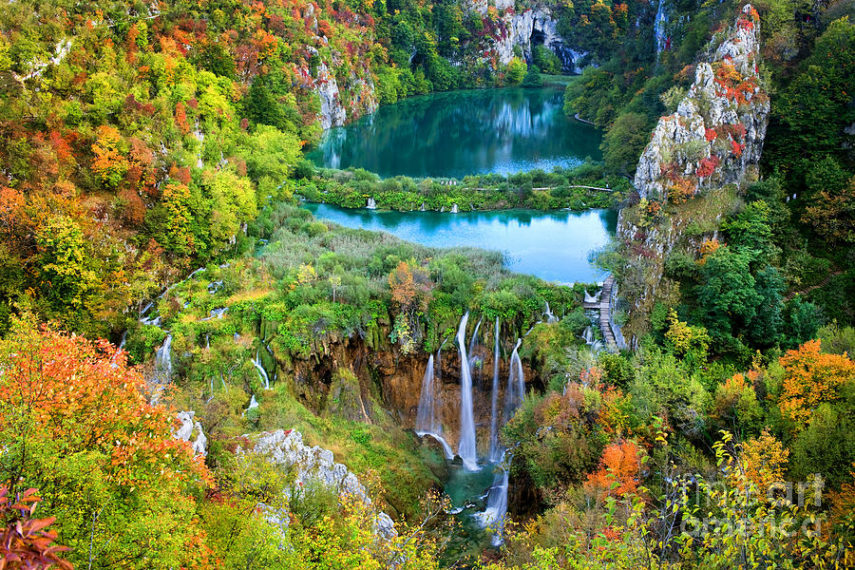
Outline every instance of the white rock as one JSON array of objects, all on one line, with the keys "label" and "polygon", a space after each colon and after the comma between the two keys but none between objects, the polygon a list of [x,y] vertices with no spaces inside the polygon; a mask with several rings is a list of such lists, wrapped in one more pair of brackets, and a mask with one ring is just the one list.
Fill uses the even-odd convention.
[{"label": "white rock", "polygon": [[[318,482],[338,492],[340,496],[351,496],[359,498],[366,506],[371,507],[372,503],[365,488],[354,474],[349,471],[343,464],[335,463],[333,452],[318,446],[308,447],[303,443],[302,434],[295,430],[278,430],[274,432],[264,432],[255,438],[255,451],[265,456],[272,463],[293,471],[295,478],[295,484],[304,485],[309,482]],[[387,538],[397,535],[392,519],[383,512],[377,512],[374,528],[378,534]],[[267,518],[273,522],[273,517],[280,522],[288,517],[279,512],[275,513]]]},{"label": "white rock", "polygon": [[183,441],[190,442],[193,450],[196,455],[207,456],[206,448],[207,444],[207,440],[200,422],[196,420],[194,411],[182,411],[177,414],[177,418],[183,423],[176,431],[174,435],[175,438]]}]

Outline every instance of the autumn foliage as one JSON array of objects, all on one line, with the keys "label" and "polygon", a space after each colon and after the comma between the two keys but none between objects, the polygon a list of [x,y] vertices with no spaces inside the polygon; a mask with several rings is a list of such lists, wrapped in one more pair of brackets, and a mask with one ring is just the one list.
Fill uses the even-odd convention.
[{"label": "autumn foliage", "polygon": [[145,481],[154,472],[169,478],[208,477],[205,468],[194,460],[187,443],[176,440],[170,436],[175,421],[166,406],[150,404],[146,397],[146,384],[140,372],[127,366],[127,354],[105,341],[90,341],[82,337],[64,334],[46,327],[38,330],[21,328],[0,346],[0,360],[4,373],[0,379],[0,430],[13,430],[15,418],[25,411],[41,436],[63,442],[66,450],[101,450],[110,457],[112,475],[120,484],[133,485]]},{"label": "autumn foliage", "polygon": [[821,344],[819,340],[811,340],[796,349],[789,351],[779,360],[786,373],[783,383],[783,390],[778,404],[783,414],[799,424],[809,423],[812,411],[822,402],[834,401],[840,397],[840,389],[845,385],[851,385],[855,380],[855,363],[847,355],[825,354],[820,352]]},{"label": "autumn foliage", "polygon": [[631,441],[620,441],[608,445],[604,451],[597,471],[589,475],[585,484],[585,489],[601,498],[605,496],[621,496],[631,493],[635,493],[639,484],[639,473],[641,465],[641,453],[639,447]]},{"label": "autumn foliage", "polygon": [[48,529],[56,520],[52,517],[41,519],[34,518],[36,507],[41,500],[36,494],[36,489],[29,489],[16,497],[9,497],[8,487],[0,486],[0,545],[0,570],[55,568],[61,570],[70,570],[74,567],[67,561],[61,558],[61,554],[69,549],[55,543],[57,533]]},{"label": "autumn foliage", "polygon": [[189,444],[172,437],[177,423],[173,412],[164,404],[152,404],[141,372],[127,365],[126,354],[105,341],[94,341],[17,321],[8,337],[0,343],[0,434],[5,446],[0,459],[0,481],[6,481],[12,494],[27,488],[38,488],[44,500],[44,514],[55,516],[59,541],[72,549],[68,558],[74,562],[88,550],[90,539],[95,541],[98,568],[121,567],[124,556],[150,561],[148,567],[205,567],[208,552],[204,545],[205,535],[196,524],[194,489],[203,489],[212,479],[201,459],[195,459]]}]

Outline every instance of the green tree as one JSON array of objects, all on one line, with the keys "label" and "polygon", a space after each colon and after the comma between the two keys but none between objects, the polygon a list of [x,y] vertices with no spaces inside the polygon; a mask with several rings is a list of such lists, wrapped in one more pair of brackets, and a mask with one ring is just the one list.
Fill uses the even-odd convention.
[{"label": "green tree", "polygon": [[507,83],[511,85],[519,85],[523,80],[526,74],[527,68],[525,61],[515,56],[508,64],[506,70],[506,75]]},{"label": "green tree", "polygon": [[78,223],[68,216],[59,215],[52,218],[44,225],[38,229],[36,240],[39,252],[38,265],[44,298],[65,318],[70,316],[67,311],[81,311],[90,295],[96,291],[100,281],[94,265],[94,261],[81,228]]},{"label": "green tree", "polygon": [[620,115],[606,134],[601,145],[604,155],[604,161],[608,171],[619,174],[629,175],[634,172],[638,162],[638,158],[641,154],[648,141],[649,126],[647,117],[639,113],[627,113]]}]

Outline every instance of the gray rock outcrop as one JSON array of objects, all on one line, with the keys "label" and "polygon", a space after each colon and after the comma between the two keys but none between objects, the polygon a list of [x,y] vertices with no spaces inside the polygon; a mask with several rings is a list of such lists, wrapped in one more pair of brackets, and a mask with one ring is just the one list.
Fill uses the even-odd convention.
[{"label": "gray rock outcrop", "polygon": [[755,172],[760,159],[771,105],[758,72],[759,44],[759,23],[751,6],[746,5],[733,27],[719,43],[715,38],[708,48],[706,60],[697,64],[693,83],[674,114],[660,118],[649,143],[641,156],[633,184],[641,197],[666,201],[671,190],[676,187],[684,191],[691,187],[693,196],[705,189],[731,184],[740,185]]},{"label": "gray rock outcrop", "polygon": [[207,439],[204,433],[201,423],[195,419],[195,411],[182,411],[177,414],[177,418],[181,422],[181,426],[175,432],[174,437],[182,441],[189,442],[195,454],[205,456],[207,455]]},{"label": "gray rock outcrop", "polygon": [[[269,462],[291,471],[295,475],[294,484],[301,486],[311,481],[336,491],[342,497],[347,496],[356,497],[368,507],[372,507],[372,502],[361,482],[344,464],[336,463],[332,451],[317,446],[309,447],[303,443],[302,434],[295,430],[278,430],[273,432],[264,432],[256,437],[254,451],[266,457]],[[380,537],[389,538],[398,535],[392,520],[385,512],[377,512],[374,521],[375,531]],[[271,513],[270,520],[286,525],[287,518],[280,513]]]},{"label": "gray rock outcrop", "polygon": [[[626,330],[637,339],[647,328],[648,315],[657,300],[675,299],[676,285],[664,276],[665,261],[675,250],[696,258],[704,242],[717,239],[720,222],[732,206],[733,188],[739,189],[756,180],[770,109],[769,99],[759,73],[759,18],[751,5],[746,5],[731,28],[717,34],[710,43],[702,61],[696,65],[693,83],[679,104],[675,113],[661,118],[640,158],[634,181],[641,203],[620,212],[617,237],[628,262],[619,281],[631,314]],[[713,192],[721,193],[721,197],[704,203],[702,208],[694,207],[694,214],[685,214],[680,205],[692,199]],[[694,228],[690,236],[687,230],[691,224]]]}]

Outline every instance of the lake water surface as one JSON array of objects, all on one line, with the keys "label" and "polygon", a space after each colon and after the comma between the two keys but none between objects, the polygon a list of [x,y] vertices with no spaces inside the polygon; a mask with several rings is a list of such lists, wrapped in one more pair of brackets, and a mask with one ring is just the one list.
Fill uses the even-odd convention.
[{"label": "lake water surface", "polygon": [[318,166],[334,168],[360,167],[386,177],[398,175],[417,177],[462,177],[469,174],[495,173],[508,174],[540,168],[550,172],[554,166],[571,167],[581,164],[587,156],[599,161],[601,136],[598,130],[566,116],[563,111],[563,89],[555,86],[531,89],[514,88],[449,92],[410,98],[381,108],[349,125],[328,130],[318,148],[307,155]]},{"label": "lake water surface", "polygon": [[616,229],[617,214],[609,210],[590,210],[586,212],[517,210],[461,213],[457,214],[430,212],[391,212],[347,209],[324,204],[305,204],[317,218],[334,222],[347,227],[387,232],[406,240],[432,247],[471,246],[505,253],[509,270],[534,275],[548,281],[564,283],[601,281],[604,274],[587,260],[589,253],[606,245]]}]

